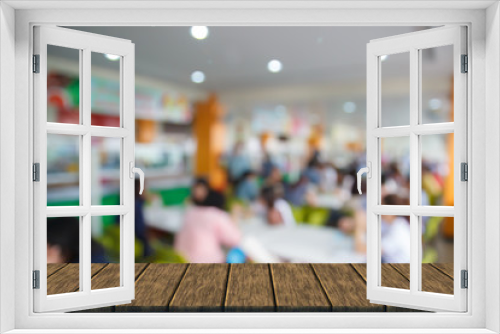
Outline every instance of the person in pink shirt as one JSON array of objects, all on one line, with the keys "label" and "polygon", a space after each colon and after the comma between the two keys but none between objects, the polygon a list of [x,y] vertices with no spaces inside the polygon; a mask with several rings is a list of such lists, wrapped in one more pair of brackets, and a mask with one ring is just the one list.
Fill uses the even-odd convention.
[{"label": "person in pink shirt", "polygon": [[191,263],[225,263],[225,254],[223,248],[224,246],[230,248],[238,246],[241,240],[241,234],[239,230],[231,217],[227,212],[223,211],[224,203],[223,195],[210,189],[207,179],[199,178],[195,182],[192,188],[192,205],[186,211],[182,228],[175,236],[174,248]]}]

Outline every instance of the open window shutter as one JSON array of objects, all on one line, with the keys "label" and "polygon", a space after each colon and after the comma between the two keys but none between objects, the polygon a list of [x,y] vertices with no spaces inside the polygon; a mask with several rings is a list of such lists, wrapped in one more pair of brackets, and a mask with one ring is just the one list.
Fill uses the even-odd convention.
[{"label": "open window shutter", "polygon": [[[467,161],[467,130],[466,121],[467,99],[467,72],[471,70],[467,63],[466,27],[447,26],[371,41],[367,46],[367,160],[371,170],[367,185],[367,297],[373,303],[434,311],[466,311],[467,256],[467,197],[466,165]],[[387,151],[393,150],[393,156],[398,157],[397,146],[385,145],[392,140],[399,141],[408,147],[408,161],[404,161],[409,167],[409,196],[407,205],[392,205],[382,202],[383,191],[387,191],[382,185],[384,158]],[[448,156],[441,159],[449,161],[448,177],[444,181],[444,200],[438,206],[424,200],[422,161],[428,150],[428,144],[433,136],[441,136],[447,139]],[[432,66],[432,55],[441,54],[435,50],[443,47],[448,49],[449,80],[453,82],[451,91],[446,94],[451,109],[446,120],[427,117],[429,100],[438,89],[434,75],[444,69]],[[398,241],[408,244],[408,257],[398,256],[396,260],[383,254],[399,240],[386,241],[385,237],[387,222],[397,220],[402,229],[407,223],[408,239]],[[425,246],[432,241],[431,229],[438,233],[445,234],[448,239],[448,247],[452,247],[452,257],[443,262]],[[386,99],[389,94],[405,85],[410,88],[402,93],[405,102],[391,108],[398,113],[388,116]],[[397,72],[406,74],[407,82],[396,82],[391,87],[383,85],[395,74],[386,67],[393,60]],[[395,126],[390,124],[391,118],[396,119],[404,113],[407,121]],[[397,58],[406,60],[397,64]]]},{"label": "open window shutter", "polygon": [[[34,28],[33,86],[34,94],[34,263],[33,279],[34,312],[69,311],[128,303],[134,298],[134,180],[130,172],[133,167],[135,138],[134,119],[135,102],[134,91],[134,44],[127,40],[120,39],[56,27],[39,26]],[[91,72],[92,55],[114,55],[118,68],[117,93],[112,102],[120,121],[114,126],[96,126],[93,121],[94,105],[94,78]],[[117,143],[120,166],[117,178],[120,190],[119,203],[115,205],[104,205],[92,202],[94,159],[93,144],[111,140]],[[78,202],[64,205],[48,206],[47,197],[48,180],[52,175],[47,165],[48,157],[57,150],[52,141],[55,136],[59,138],[57,142],[73,148],[71,152],[65,151],[60,155],[69,159],[69,155],[74,154],[77,161],[73,167],[73,182],[77,184]],[[118,233],[116,237],[119,249],[113,264],[94,263],[92,252],[93,220],[114,215]],[[70,223],[78,225],[73,242],[79,244],[79,253],[69,263],[53,264],[48,263],[48,226],[59,217],[58,230],[66,230]],[[76,53],[75,62],[78,66],[72,86],[72,95],[48,84],[50,80],[64,80],[48,72],[48,47]],[[58,119],[47,122],[48,105],[59,103],[63,107],[73,103],[79,111],[78,118],[71,123]],[[91,278],[98,272],[107,271],[117,281],[110,287],[102,288]]]}]

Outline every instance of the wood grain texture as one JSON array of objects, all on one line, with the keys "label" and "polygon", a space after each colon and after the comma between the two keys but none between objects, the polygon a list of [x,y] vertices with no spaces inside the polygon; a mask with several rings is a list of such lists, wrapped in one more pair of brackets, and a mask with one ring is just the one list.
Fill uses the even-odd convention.
[{"label": "wood grain texture", "polygon": [[[64,266],[59,270],[54,272],[51,276],[47,278],[47,295],[58,294],[73,292],[79,291],[79,281],[80,269],[78,263],[70,263]],[[107,264],[92,264],[91,269],[91,273],[92,277],[99,273]]]},{"label": "wood grain texture", "polygon": [[135,294],[136,298],[129,304],[116,306],[116,312],[167,312],[169,304],[187,268],[188,264],[151,264],[139,275],[136,263],[136,273]]},{"label": "wood grain texture", "polygon": [[[382,279],[382,286],[397,288],[404,289],[409,289],[409,281],[406,277],[402,275],[393,267],[389,264],[384,263],[382,266],[382,273],[381,271]],[[366,283],[367,278],[366,269],[366,264],[354,263],[350,265],[362,276]]]},{"label": "wood grain texture", "polygon": [[60,294],[65,293],[74,292],[79,290],[79,282],[80,276],[78,263],[70,263],[64,267],[47,278],[47,295]]},{"label": "wood grain texture", "polygon": [[454,278],[454,264],[452,263],[433,263],[432,266],[449,276],[450,278]]},{"label": "wood grain texture", "polygon": [[[449,294],[453,294],[453,279],[448,275],[439,270],[431,264],[423,263],[422,266],[422,291],[429,292]],[[410,268],[409,264],[392,264],[393,267],[402,274],[409,280],[410,274]]]},{"label": "wood grain texture", "polygon": [[386,263],[381,264],[382,273],[381,271],[382,276],[381,285],[385,287],[397,288],[401,289],[405,289],[410,290],[410,282],[409,275],[405,275],[407,269],[409,274],[409,264],[397,264],[398,266],[396,267],[392,264]]},{"label": "wood grain texture", "polygon": [[326,312],[331,311],[332,307],[324,291],[311,266],[307,264],[288,264],[273,264],[270,266],[274,285],[277,308],[277,312]]},{"label": "wood grain texture", "polygon": [[[249,312],[311,312],[326,311],[349,312],[415,312],[410,309],[372,304],[366,298],[366,264],[234,264],[230,266],[225,264],[149,264],[141,263],[135,265],[136,277],[136,299],[130,304],[89,310],[80,312],[202,312],[226,311]],[[49,291],[53,293],[78,291],[78,278],[74,281],[72,274],[78,274],[78,264],[50,265],[50,276],[48,280]],[[109,282],[119,282],[118,265],[109,264],[92,264],[92,287],[109,286]],[[408,286],[409,269],[407,264],[384,265],[384,279],[395,287]],[[445,272],[449,267],[434,264],[423,266],[423,272],[433,273],[428,283],[435,291],[435,286],[443,288],[443,282],[454,282]]]},{"label": "wood grain texture", "polygon": [[47,277],[49,277],[55,273],[56,272],[68,265],[67,263],[48,263],[47,266]]},{"label": "wood grain texture", "polygon": [[453,295],[454,291],[454,280],[448,275],[439,270],[433,266],[429,264],[422,264],[422,291],[440,293],[449,294]]},{"label": "wood grain texture", "polygon": [[[72,312],[75,313],[106,313],[115,312],[117,306],[109,306],[107,307],[96,308],[85,310]],[[136,281],[138,277],[149,264],[145,263],[136,263],[135,266],[135,279]],[[94,267],[97,267],[97,264],[93,264]],[[145,310],[141,312],[146,312],[146,310]],[[95,273],[93,276],[95,277]]]},{"label": "wood grain texture", "polygon": [[224,311],[224,304],[226,293],[229,265],[225,264],[190,264],[186,271],[169,305],[169,311],[174,312],[220,312]]},{"label": "wood grain texture", "polygon": [[[114,263],[109,263],[104,266],[102,270],[100,270],[98,274],[93,276],[91,282],[91,286],[92,290],[102,289],[107,288],[120,287],[120,264]],[[99,264],[92,264],[93,267]]]},{"label": "wood grain texture", "polygon": [[[403,287],[407,285],[406,283],[401,283],[400,280],[406,280],[406,278],[394,269],[392,270],[386,266],[385,270],[382,274],[386,281],[394,285]],[[366,283],[367,278],[366,269],[366,264],[354,264],[353,262],[352,266],[360,275]],[[411,309],[409,309],[385,305],[383,307],[386,312],[421,312]],[[378,304],[373,304],[376,305]]]},{"label": "wood grain texture", "polygon": [[273,287],[269,268],[269,264],[232,264],[230,268],[228,287],[226,295],[225,307],[225,311],[232,312],[271,312],[275,311],[275,305]]},{"label": "wood grain texture", "polygon": [[311,264],[329,298],[332,305],[332,311],[337,312],[385,312],[384,306],[370,303],[366,297],[366,283],[350,264]]}]

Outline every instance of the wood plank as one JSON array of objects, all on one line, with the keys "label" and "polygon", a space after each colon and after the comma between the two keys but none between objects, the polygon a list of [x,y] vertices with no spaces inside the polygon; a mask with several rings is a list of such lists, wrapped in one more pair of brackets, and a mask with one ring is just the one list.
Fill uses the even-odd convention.
[{"label": "wood plank", "polygon": [[138,271],[138,264],[136,264],[135,300],[132,303],[123,305],[117,305],[115,311],[118,312],[167,312],[169,303],[183,276],[187,268],[188,264],[183,264],[151,263],[139,276]]},{"label": "wood plank", "polygon": [[277,312],[324,312],[331,311],[332,307],[324,291],[311,266],[307,264],[271,264],[271,269],[276,299]]},{"label": "wood plank", "polygon": [[74,292],[79,290],[79,282],[80,276],[78,263],[70,263],[64,267],[47,278],[47,295],[60,294],[65,293]]},{"label": "wood plank", "polygon": [[[91,282],[91,289],[94,290],[107,288],[120,287],[120,264],[116,263],[110,263],[106,265],[97,275],[93,275]],[[92,266],[97,266],[98,264],[93,263]]]},{"label": "wood plank", "polygon": [[[79,278],[80,272],[79,263],[69,263],[58,271],[53,274],[47,278],[47,295],[58,294],[73,292],[79,291]],[[91,271],[92,277],[96,275],[107,264],[92,264]]]},{"label": "wood plank", "polygon": [[48,263],[47,266],[47,277],[49,277],[59,270],[63,268],[69,264],[65,263]]},{"label": "wood plank", "polygon": [[[404,276],[399,273],[389,264],[384,263],[382,266],[382,280],[383,286],[404,289],[409,289],[409,280]],[[354,263],[350,265],[352,265],[355,269],[363,278],[366,283],[367,277],[366,268],[366,264],[362,263]]]},{"label": "wood plank", "polygon": [[430,264],[422,264],[422,291],[438,293],[449,294],[454,294],[454,280],[448,275],[439,270],[435,267]]},{"label": "wood plank", "polygon": [[[75,313],[106,313],[115,312],[118,306],[110,306],[106,307],[96,308],[72,312]],[[143,272],[144,268],[148,266],[148,264],[146,263],[136,263],[135,266],[135,279]],[[94,267],[97,267],[97,264],[93,264]],[[141,312],[139,310],[135,312]]]},{"label": "wood plank", "polygon": [[169,311],[174,312],[219,312],[223,311],[226,292],[229,265],[225,264],[190,264],[169,305]]},{"label": "wood plank", "polygon": [[[382,264],[383,268],[382,275],[383,280],[388,284],[392,284],[393,287],[397,287],[402,288],[409,285],[408,281],[406,277],[397,272],[393,267],[388,264]],[[421,312],[417,310],[391,306],[387,305],[384,305],[386,312]],[[352,265],[355,269],[363,278],[366,282],[367,278],[366,269],[366,264],[357,264],[353,263]]]},{"label": "wood plank", "polygon": [[[92,275],[91,286],[93,290],[106,288],[119,287],[120,285],[120,265],[116,263],[102,264],[92,263]],[[135,280],[138,276],[148,264],[146,263],[136,263],[135,266]],[[100,271],[96,272],[101,265],[104,265]]]},{"label": "wood plank", "polygon": [[311,264],[329,298],[332,305],[332,311],[337,312],[385,312],[385,306],[370,303],[366,296],[366,283],[350,264]]},{"label": "wood plank", "polygon": [[232,312],[271,312],[275,311],[275,304],[273,288],[268,264],[232,264],[230,268],[228,287],[226,295],[225,311]]},{"label": "wood plank", "polygon": [[[430,264],[424,263],[422,265],[422,291],[449,294],[453,294],[453,279]],[[409,279],[410,275],[410,268],[409,264],[392,264],[393,267]]]},{"label": "wood plank", "polygon": [[454,278],[454,264],[452,263],[432,263],[431,265],[441,271],[447,275],[451,278]]}]

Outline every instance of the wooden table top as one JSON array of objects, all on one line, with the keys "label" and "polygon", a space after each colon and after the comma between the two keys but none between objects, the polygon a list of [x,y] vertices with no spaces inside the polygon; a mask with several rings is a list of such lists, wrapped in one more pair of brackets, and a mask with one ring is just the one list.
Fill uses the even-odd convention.
[{"label": "wooden table top", "polygon": [[[135,267],[136,271],[136,298],[131,304],[115,306],[80,312],[398,312],[411,310],[370,303],[366,298],[366,264],[175,264],[137,263]],[[422,264],[422,290],[441,293],[453,293],[453,264]],[[48,264],[48,294],[74,291],[78,291],[78,264]],[[96,289],[119,286],[119,264],[92,264],[92,288]],[[382,285],[399,288],[409,288],[409,264],[382,264]]]}]

